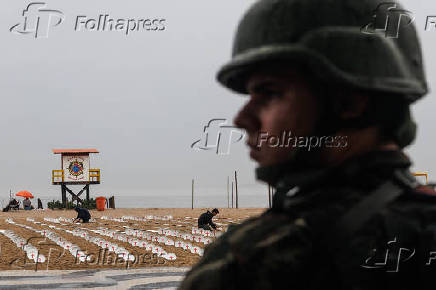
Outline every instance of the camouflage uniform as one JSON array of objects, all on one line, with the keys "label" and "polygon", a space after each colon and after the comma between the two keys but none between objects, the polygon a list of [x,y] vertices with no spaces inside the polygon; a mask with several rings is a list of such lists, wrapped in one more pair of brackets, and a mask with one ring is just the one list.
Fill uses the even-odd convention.
[{"label": "camouflage uniform", "polygon": [[[348,160],[336,167],[312,167],[301,153],[291,162],[257,170],[257,178],[276,187],[272,209],[233,228],[206,248],[203,258],[187,275],[180,289],[349,289],[419,289],[430,283],[431,276],[436,270],[431,258],[436,256],[436,215],[436,193],[429,188],[419,185],[409,171],[410,160],[400,150],[369,152]],[[299,64],[308,70],[319,83],[361,90],[377,94],[377,99],[386,103],[381,107],[375,108],[375,118],[386,136],[402,148],[411,144],[415,137],[416,129],[408,106],[428,93],[420,46],[414,25],[405,24],[382,26],[393,19],[389,13],[406,13],[400,5],[375,0],[261,0],[254,4],[243,17],[236,34],[232,60],[219,71],[217,78],[220,83],[235,92],[246,94],[245,84],[250,73],[261,65],[269,62]],[[343,124],[327,119],[323,122],[331,127],[316,131],[315,135],[334,133],[345,127],[350,128],[357,124]],[[396,38],[392,28],[401,28]]]},{"label": "camouflage uniform", "polygon": [[[419,185],[407,174],[410,162],[406,156],[397,151],[381,151],[369,153],[349,161],[338,167],[327,170],[289,171],[279,179],[273,207],[260,216],[246,221],[242,224],[232,228],[215,242],[206,248],[203,258],[188,274],[180,289],[321,289],[327,287],[335,289],[418,289],[431,279],[432,264],[427,266],[431,250],[436,251],[436,196],[431,189]],[[388,180],[393,180],[402,187],[401,195],[385,205],[383,209],[369,219],[352,237],[343,239],[337,238],[338,233],[333,226],[348,210],[357,204],[376,188]],[[388,261],[385,266],[373,269],[365,268],[365,261],[372,255],[377,262],[383,261],[389,242],[397,240],[390,248]],[[415,249],[415,253],[409,260],[405,261],[411,253],[403,254],[398,264],[399,248]],[[404,179],[393,176],[396,171],[404,172]]]}]

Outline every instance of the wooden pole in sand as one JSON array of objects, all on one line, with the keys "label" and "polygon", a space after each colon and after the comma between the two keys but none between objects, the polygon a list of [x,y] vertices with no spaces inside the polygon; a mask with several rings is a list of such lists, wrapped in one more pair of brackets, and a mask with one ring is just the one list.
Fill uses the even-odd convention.
[{"label": "wooden pole in sand", "polygon": [[238,208],[238,186],[237,175],[237,171],[235,171],[235,185],[236,201],[236,208]]},{"label": "wooden pole in sand", "polygon": [[192,189],[191,202],[192,210],[194,207],[194,179],[192,179]]},{"label": "wooden pole in sand", "polygon": [[234,190],[233,192],[234,184],[232,180],[232,191],[231,189],[232,195],[232,202],[231,200],[232,209],[234,207],[233,204],[234,204],[233,199],[234,201]]},{"label": "wooden pole in sand", "polygon": [[228,209],[230,207],[229,202],[229,175],[227,178],[227,201]]}]

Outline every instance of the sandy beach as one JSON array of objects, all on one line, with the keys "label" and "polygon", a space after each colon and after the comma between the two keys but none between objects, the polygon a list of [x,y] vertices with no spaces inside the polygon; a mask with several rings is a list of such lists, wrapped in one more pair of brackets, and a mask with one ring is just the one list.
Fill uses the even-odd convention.
[{"label": "sandy beach", "polygon": [[[103,211],[91,210],[91,216],[96,221],[79,225],[64,221],[76,217],[76,212],[72,210],[41,210],[6,212],[0,212],[0,230],[10,230],[38,249],[39,255],[43,255],[46,260],[42,263],[37,263],[26,256],[26,252],[3,234],[0,234],[0,269],[5,270],[35,269],[40,270],[64,270],[97,269],[105,268],[112,269],[158,267],[190,267],[199,260],[201,256],[185,249],[164,243],[159,243],[160,247],[167,253],[175,254],[176,259],[170,260],[147,250],[146,248],[137,246],[131,241],[123,241],[94,231],[102,229],[123,234],[129,229],[145,233],[155,233],[156,237],[171,239],[175,242],[184,240],[179,236],[167,237],[157,234],[158,229],[177,232],[181,234],[192,234],[192,228],[196,226],[198,216],[208,209],[190,209],[152,208],[150,209],[110,209]],[[261,214],[266,209],[220,209],[220,214],[213,220],[225,230],[230,224],[237,224],[248,218]],[[98,237],[123,248],[136,258],[132,261],[118,259],[116,254],[86,239],[72,234],[72,231],[79,229],[94,237]],[[42,235],[42,231],[52,231],[63,241],[74,243],[87,255],[88,260],[81,261],[64,248]],[[189,242],[190,246],[203,250],[207,245],[194,239]],[[140,219],[121,219],[124,216]],[[151,216],[157,217],[152,219],[145,219]],[[164,216],[173,216],[165,220]],[[138,238],[138,241],[142,241],[146,238]],[[60,217],[65,218],[59,221]],[[215,238],[211,237],[211,242]]]}]

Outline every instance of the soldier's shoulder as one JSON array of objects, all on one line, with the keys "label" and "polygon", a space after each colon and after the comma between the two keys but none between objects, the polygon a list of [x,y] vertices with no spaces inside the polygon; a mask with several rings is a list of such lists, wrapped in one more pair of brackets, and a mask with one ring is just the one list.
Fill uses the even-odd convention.
[{"label": "soldier's shoulder", "polygon": [[[248,260],[255,255],[263,255],[263,250],[274,248],[274,244],[282,242],[292,236],[297,236],[303,239],[307,242],[309,240],[310,230],[307,226],[304,219],[296,219],[288,214],[269,210],[261,215],[247,220],[236,226],[230,227],[227,232],[220,237],[206,248],[201,263],[209,263],[215,260],[223,259],[230,256],[239,262]],[[278,247],[273,251],[279,251],[284,250],[284,247]]]},{"label": "soldier's shoulder", "polygon": [[420,185],[417,187],[409,190],[402,195],[396,200],[392,204],[390,208],[395,212],[408,213],[425,213],[433,215],[436,222],[436,191],[431,187],[423,185]]},{"label": "soldier's shoulder", "polygon": [[272,278],[285,271],[304,263],[305,258],[311,247],[310,231],[303,219],[294,219],[289,214],[268,211],[257,217],[251,218],[236,226],[230,227],[227,232],[217,239],[205,249],[203,258],[190,270],[186,277],[181,289],[204,289],[193,285],[203,285],[212,281],[217,285],[233,283],[238,280],[248,279],[246,283],[253,283],[257,279],[268,277],[264,282],[270,283]]},{"label": "soldier's shoulder", "polygon": [[239,224],[229,226],[227,232],[220,237],[216,241],[216,243],[225,242],[235,242],[238,240],[246,238],[255,235],[260,232],[264,232],[267,226],[269,231],[272,231],[279,226],[286,224],[294,220],[287,214],[283,213],[278,213],[271,210],[268,210],[258,216],[252,217],[246,220]]},{"label": "soldier's shoulder", "polygon": [[277,219],[278,217],[275,216],[268,211],[267,211],[262,214],[258,216],[252,217],[246,220],[239,224],[233,224],[228,227],[226,232],[219,237],[211,244],[206,247],[202,261],[205,262],[209,262],[209,260],[223,258],[230,250],[230,244],[234,242],[235,238],[240,239],[248,238],[247,233],[248,232],[259,230],[261,229],[261,225],[268,221],[272,221]]},{"label": "soldier's shoulder", "polygon": [[389,205],[386,208],[380,216],[383,226],[392,236],[398,235],[402,235],[409,238],[413,238],[421,235],[431,228],[436,228],[436,191],[430,187],[421,185],[413,189],[410,189]]}]

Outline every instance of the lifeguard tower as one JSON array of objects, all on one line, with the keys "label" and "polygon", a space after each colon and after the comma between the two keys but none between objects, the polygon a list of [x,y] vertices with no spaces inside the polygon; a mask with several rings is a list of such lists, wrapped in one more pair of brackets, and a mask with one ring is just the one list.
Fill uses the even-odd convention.
[{"label": "lifeguard tower", "polygon": [[[52,185],[61,185],[62,201],[65,208],[67,205],[67,192],[71,194],[72,200],[82,204],[83,200],[79,196],[86,190],[86,200],[89,201],[90,187],[91,184],[100,184],[100,169],[91,169],[90,164],[90,154],[96,154],[100,152],[95,149],[53,149],[53,154],[61,154],[61,170],[52,170]],[[76,194],[67,186],[70,185],[84,185],[84,187]]]}]

